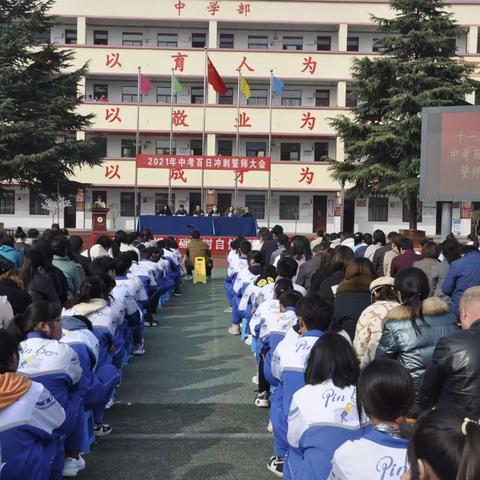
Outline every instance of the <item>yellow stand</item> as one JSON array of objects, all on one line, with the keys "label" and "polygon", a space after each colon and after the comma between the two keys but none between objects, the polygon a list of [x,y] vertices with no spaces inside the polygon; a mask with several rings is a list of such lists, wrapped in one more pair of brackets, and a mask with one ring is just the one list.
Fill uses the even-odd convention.
[{"label": "yellow stand", "polygon": [[206,265],[205,258],[203,257],[195,257],[194,266],[194,270],[193,283],[207,283],[206,269]]}]

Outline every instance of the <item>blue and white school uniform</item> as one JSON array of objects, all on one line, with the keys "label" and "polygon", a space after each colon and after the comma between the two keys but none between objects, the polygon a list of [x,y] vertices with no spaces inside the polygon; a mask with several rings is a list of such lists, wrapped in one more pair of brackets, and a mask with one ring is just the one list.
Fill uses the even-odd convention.
[{"label": "blue and white school uniform", "polygon": [[285,336],[287,331],[298,324],[298,319],[294,307],[288,307],[284,312],[269,311],[260,322],[259,339],[264,346],[268,346],[273,352]]},{"label": "blue and white school uniform", "polygon": [[272,355],[271,363],[266,360],[264,366],[265,379],[272,385],[277,386],[271,397],[270,419],[272,424],[274,439],[274,451],[276,456],[283,458],[288,450],[287,431],[290,406],[294,393],[305,385],[304,370],[312,347],[324,332],[317,330],[310,330],[296,338],[292,335],[280,342]]},{"label": "blue and white school uniform", "polygon": [[278,299],[273,298],[263,302],[258,306],[253,314],[249,324],[251,334],[258,338],[260,327],[262,321],[270,312],[275,313],[280,313],[280,304]]},{"label": "blue and white school uniform", "polygon": [[300,389],[293,395],[288,418],[288,440],[290,447],[284,464],[284,478],[295,480],[326,480],[331,470],[331,463],[335,450],[346,441],[360,439],[368,430],[368,420],[364,417],[363,424],[360,423],[356,403],[356,387],[352,385],[342,389],[335,386],[330,379],[318,385],[307,385]]},{"label": "blue and white school uniform", "polygon": [[237,263],[239,259],[239,255],[237,251],[232,249],[228,252],[227,259],[227,265],[228,263],[227,270],[227,276],[230,278],[237,269]]},{"label": "blue and white school uniform", "polygon": [[391,436],[381,431],[373,430],[359,440],[347,441],[335,451],[332,462],[332,470],[327,480],[400,480],[401,476],[409,469],[407,454],[408,440]]},{"label": "blue and white school uniform", "polygon": [[68,345],[77,353],[82,369],[82,376],[79,383],[79,389],[84,401],[85,410],[92,410],[94,417],[95,423],[102,423],[106,406],[112,395],[116,386],[120,380],[120,375],[116,367],[111,364],[104,364],[98,368],[98,361],[100,349],[99,343],[97,338],[85,325],[82,321],[73,317],[65,317],[62,319],[63,325],[63,335],[60,341]]},{"label": "blue and white school uniform", "polygon": [[149,299],[141,280],[134,276],[130,274],[126,276],[117,276],[115,280],[117,286],[123,286],[128,289],[129,292],[141,309],[145,303]]},{"label": "blue and white school uniform", "polygon": [[[273,298],[274,294],[274,290],[277,283],[271,283],[264,286],[261,290],[258,295],[257,300],[260,303],[266,300]],[[305,288],[298,284],[292,282],[293,290],[301,294],[302,296],[306,296],[307,292]],[[278,281],[278,276],[277,279]]]},{"label": "blue and white school uniform", "polygon": [[55,460],[59,453],[59,437],[53,432],[65,423],[65,411],[50,392],[40,383],[33,381],[28,391],[19,399],[7,407],[0,410],[0,480],[43,480],[62,479],[62,470],[55,467]]}]

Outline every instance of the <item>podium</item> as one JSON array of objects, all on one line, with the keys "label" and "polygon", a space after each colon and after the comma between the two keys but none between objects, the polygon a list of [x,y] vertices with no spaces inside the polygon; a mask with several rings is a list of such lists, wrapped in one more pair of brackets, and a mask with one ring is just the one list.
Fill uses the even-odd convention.
[{"label": "podium", "polygon": [[93,230],[95,232],[107,232],[107,215],[109,211],[109,208],[100,208],[98,209],[92,210]]}]

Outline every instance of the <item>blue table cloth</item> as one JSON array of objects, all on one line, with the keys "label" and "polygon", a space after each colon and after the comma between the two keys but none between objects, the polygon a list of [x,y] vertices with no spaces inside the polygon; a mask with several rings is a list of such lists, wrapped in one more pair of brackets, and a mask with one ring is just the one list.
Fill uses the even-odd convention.
[{"label": "blue table cloth", "polygon": [[189,235],[192,228],[198,229],[202,236],[226,236],[230,237],[243,236],[257,236],[257,223],[255,218],[249,217],[205,217],[183,216],[168,216],[140,215],[138,226],[140,232],[145,228],[150,229],[154,235],[160,235],[183,236]]}]

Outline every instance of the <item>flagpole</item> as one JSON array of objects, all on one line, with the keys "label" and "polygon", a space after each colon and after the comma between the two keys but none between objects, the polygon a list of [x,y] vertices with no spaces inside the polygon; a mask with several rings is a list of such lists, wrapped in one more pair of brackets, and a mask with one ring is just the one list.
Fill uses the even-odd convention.
[{"label": "flagpole", "polygon": [[[202,155],[206,155],[206,110],[208,98],[208,86],[207,82],[208,66],[208,51],[205,45],[205,57],[203,89],[204,94],[203,105],[203,111],[202,134]],[[204,183],[205,179],[204,172],[204,168],[202,168],[201,173],[201,208],[204,212],[206,211],[204,197]]]},{"label": "flagpole", "polygon": [[[140,154],[140,82],[141,68],[139,65],[138,69],[137,82],[137,110],[136,133],[136,155]],[[135,164],[134,197],[134,231],[137,231],[137,223],[138,201],[138,176],[137,161],[135,157]]]},{"label": "flagpole", "polygon": [[[240,122],[240,93],[241,73],[240,69],[241,68],[237,69],[238,74],[237,89],[237,114],[236,137],[236,144],[235,153],[238,158],[239,155],[239,136],[240,130],[239,132]],[[238,170],[234,170],[235,180],[235,184],[234,199],[235,209],[237,208],[238,186]]]},{"label": "flagpole", "polygon": [[267,225],[270,229],[270,222],[271,200],[271,172],[272,166],[271,162],[272,150],[272,115],[273,93],[273,68],[270,72],[270,81],[269,104],[269,125],[268,148],[268,157],[270,157],[270,168],[268,174],[267,206],[268,208],[267,213]]},{"label": "flagpole", "polygon": [[[169,155],[172,156],[173,146],[173,116],[174,100],[173,102],[174,94],[174,70],[172,67],[171,72],[171,83],[170,96],[171,96],[170,103],[170,125],[169,148]],[[168,170],[169,177],[168,188],[168,201],[169,209],[171,206],[172,190],[172,186],[171,182],[172,178],[172,172],[170,167]],[[174,209],[175,211],[175,206]]]}]

